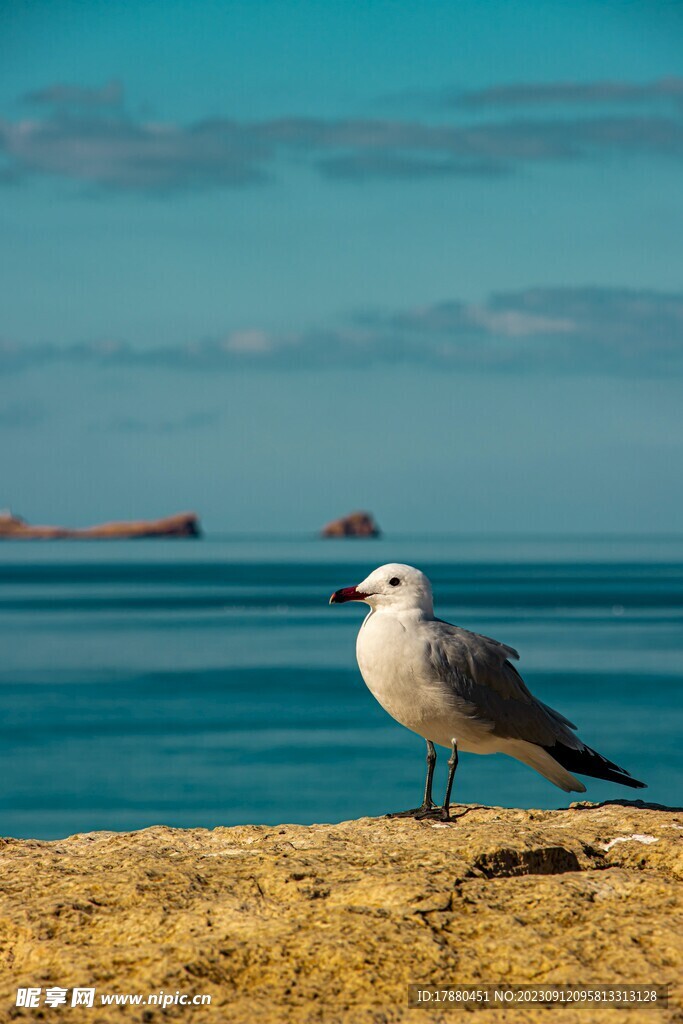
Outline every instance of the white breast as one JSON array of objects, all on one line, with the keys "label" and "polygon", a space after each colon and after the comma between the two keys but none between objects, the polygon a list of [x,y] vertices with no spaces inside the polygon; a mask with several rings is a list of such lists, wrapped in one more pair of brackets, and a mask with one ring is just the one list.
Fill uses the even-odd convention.
[{"label": "white breast", "polygon": [[375,611],[367,617],[358,635],[356,652],[360,670],[366,685],[385,710],[403,725],[423,735],[426,728],[437,718],[441,719],[453,712],[441,687],[430,685],[425,672],[424,644],[416,640],[415,623],[403,623],[400,616]]},{"label": "white breast", "polygon": [[448,747],[455,737],[463,750],[480,750],[491,743],[488,729],[459,711],[447,684],[435,677],[430,667],[425,647],[425,640],[414,612],[394,614],[381,611],[371,612],[366,618],[357,638],[356,652],[359,668],[367,687],[383,708],[401,724],[427,739]]}]

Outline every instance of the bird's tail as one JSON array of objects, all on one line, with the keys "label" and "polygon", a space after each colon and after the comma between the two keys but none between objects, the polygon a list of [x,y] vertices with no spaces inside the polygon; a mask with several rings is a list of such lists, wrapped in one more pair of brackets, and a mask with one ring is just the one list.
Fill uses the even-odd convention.
[{"label": "bird's tail", "polygon": [[646,784],[632,777],[629,772],[612,762],[589,747],[585,746],[577,749],[559,742],[552,746],[543,748],[551,758],[569,772],[574,772],[595,778],[610,781],[633,788],[646,788]]},{"label": "bird's tail", "polygon": [[577,779],[547,750],[535,744],[519,740],[509,740],[501,749],[505,753],[526,764],[537,771],[551,782],[566,792],[577,792],[582,793],[586,791],[585,785]]}]

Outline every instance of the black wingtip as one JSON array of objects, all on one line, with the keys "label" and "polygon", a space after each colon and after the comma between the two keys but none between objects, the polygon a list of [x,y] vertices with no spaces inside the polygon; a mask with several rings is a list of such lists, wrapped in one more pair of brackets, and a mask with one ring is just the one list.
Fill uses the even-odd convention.
[{"label": "black wingtip", "polygon": [[635,779],[627,773],[623,773],[617,777],[611,778],[608,781],[614,781],[634,789],[641,789],[648,788],[647,784],[639,780]]},{"label": "black wingtip", "polygon": [[620,784],[635,789],[647,788],[647,784],[632,777],[629,772],[607,759],[594,750],[588,747],[584,747],[580,749],[573,748],[560,743],[543,748],[561,765],[570,772]]}]

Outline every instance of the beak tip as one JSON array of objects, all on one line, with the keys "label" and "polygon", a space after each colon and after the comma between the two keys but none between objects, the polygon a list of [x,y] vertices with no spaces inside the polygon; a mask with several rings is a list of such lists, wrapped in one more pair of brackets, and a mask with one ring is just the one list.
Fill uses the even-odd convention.
[{"label": "beak tip", "polygon": [[329,599],[329,604],[340,604],[352,601],[362,600],[362,597],[355,586],[343,588],[334,592]]}]

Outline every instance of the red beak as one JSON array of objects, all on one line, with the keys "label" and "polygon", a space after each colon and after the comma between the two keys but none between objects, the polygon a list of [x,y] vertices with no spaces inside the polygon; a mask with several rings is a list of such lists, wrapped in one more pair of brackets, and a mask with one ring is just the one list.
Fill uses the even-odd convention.
[{"label": "red beak", "polygon": [[330,604],[339,603],[345,603],[351,601],[362,601],[366,595],[363,594],[354,586],[340,589],[333,593],[329,602]]}]

